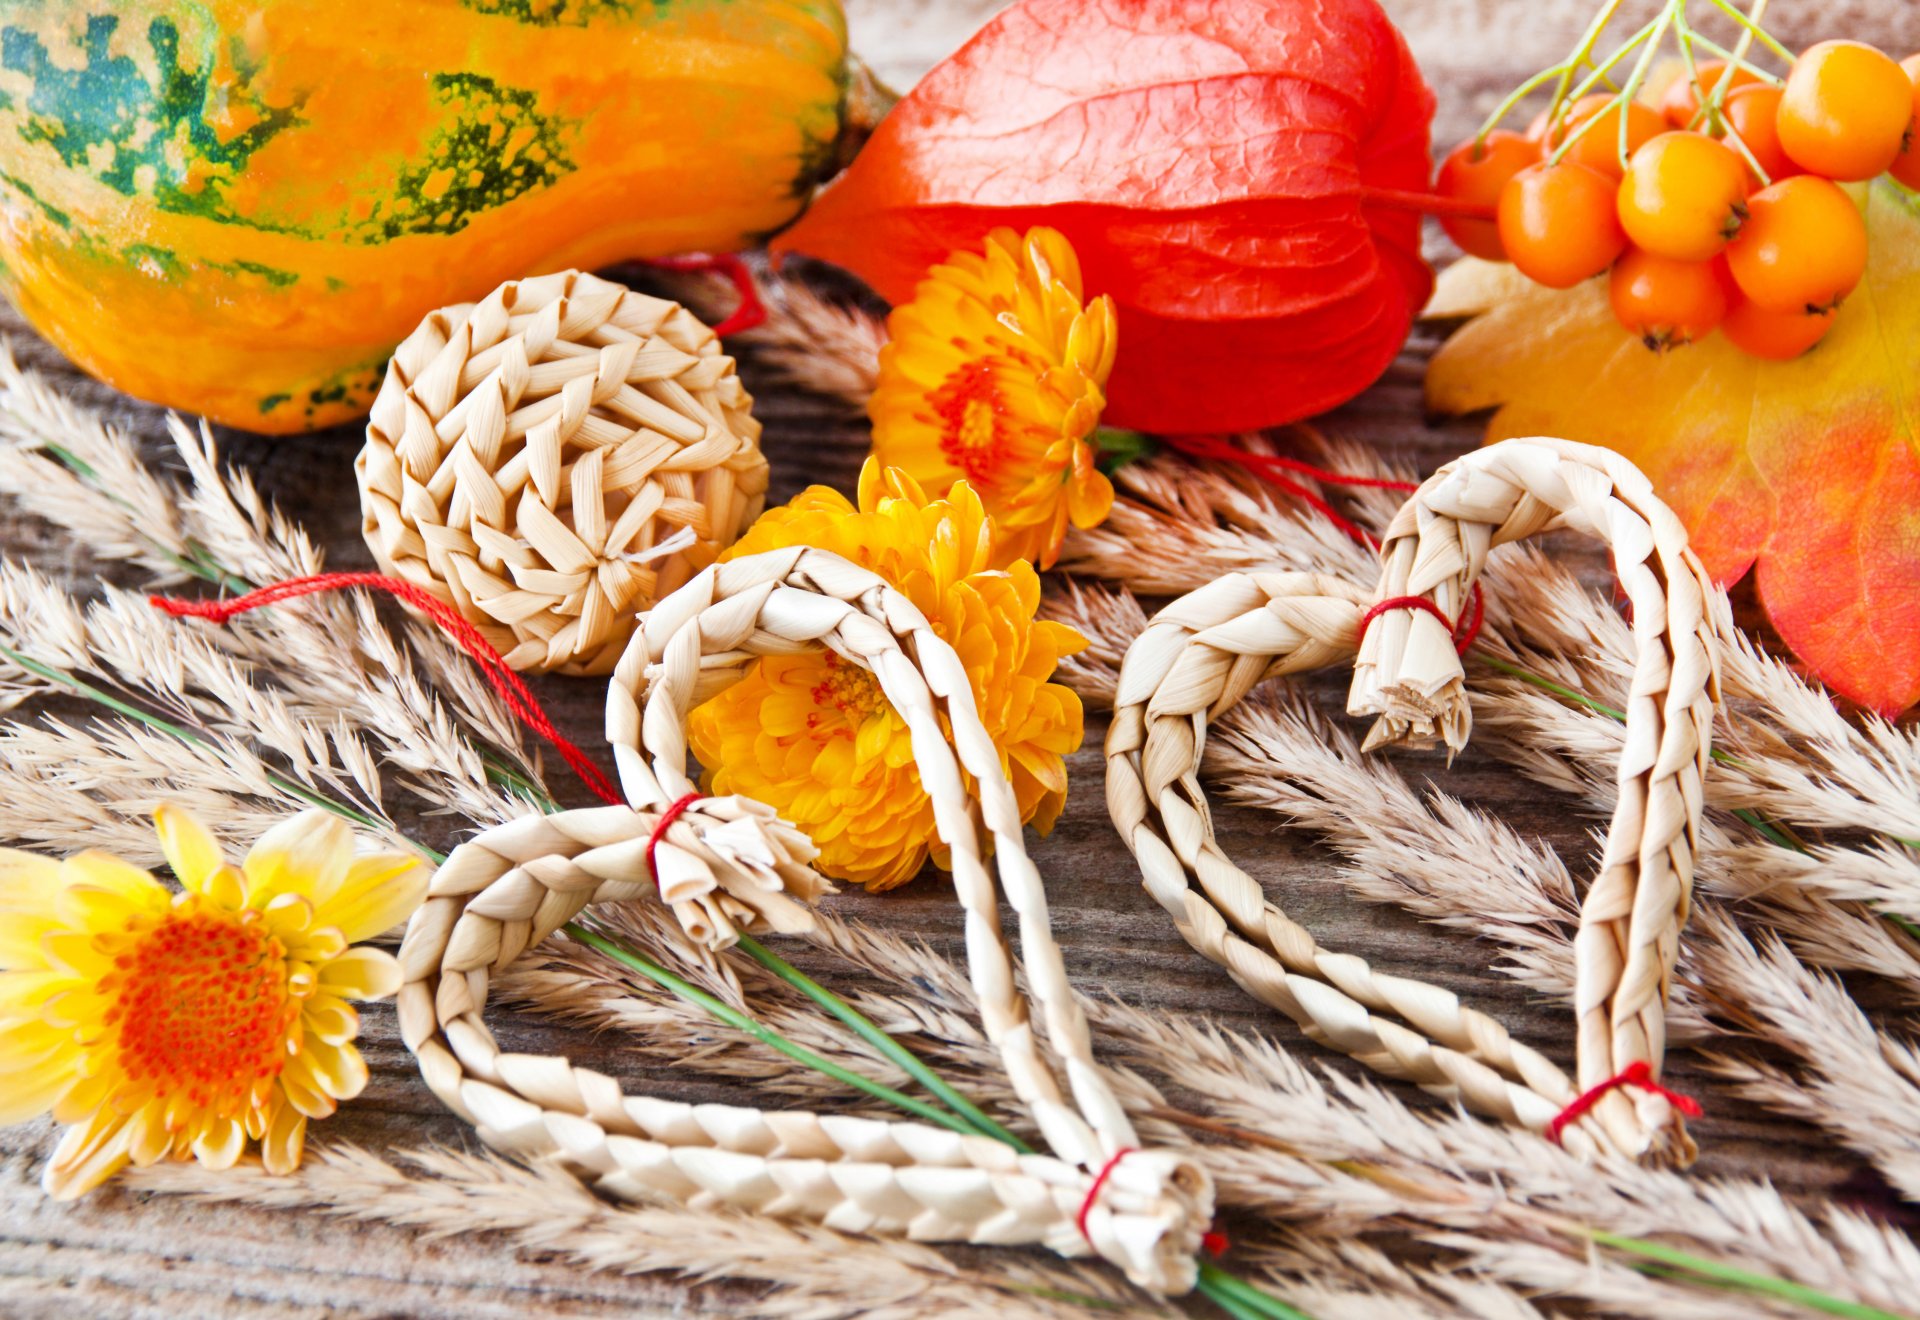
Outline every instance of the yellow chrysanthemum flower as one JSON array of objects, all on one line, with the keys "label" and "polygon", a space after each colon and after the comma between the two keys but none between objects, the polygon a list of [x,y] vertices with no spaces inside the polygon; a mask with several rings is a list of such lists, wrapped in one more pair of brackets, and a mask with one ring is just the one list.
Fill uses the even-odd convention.
[{"label": "yellow chrysanthemum flower", "polygon": [[325,1117],[366,1085],[368,1069],[353,1045],[360,1019],[348,1002],[392,995],[402,979],[392,955],[355,944],[407,918],[424,894],[428,875],[416,858],[392,854],[355,856],[352,834],[341,820],[321,810],[304,811],[260,837],[239,869],[226,864],[213,837],[185,811],[163,806],[155,815],[162,852],[185,889],[173,893],[146,871],[95,850],[61,861],[0,848],[0,1125],[47,1113],[68,1126],[45,1171],[42,1185],[56,1199],[78,1198],[125,1165],[195,1157],[212,1168],[231,1167],[253,1139],[269,1172],[288,1172],[300,1162],[308,1119]]},{"label": "yellow chrysanthemum flower", "polygon": [[[992,525],[968,483],[955,484],[946,499],[931,501],[911,478],[870,458],[861,476],[857,509],[835,490],[817,486],[763,516],[723,557],[733,558],[795,545],[825,548],[875,572],[912,600],[968,668],[978,712],[999,748],[1024,819],[1046,833],[1064,805],[1067,782],[1064,759],[1083,739],[1083,712],[1078,696],[1049,680],[1061,657],[1085,648],[1086,640],[1066,625],[1035,619],[1041,593],[1037,572],[1023,560],[1000,572],[991,568]],[[693,751],[707,769],[707,792],[745,794],[767,803],[810,835],[822,852],[816,864],[825,874],[880,890],[911,880],[929,856],[945,867],[947,852],[936,841],[932,805],[920,782],[906,723],[887,701],[872,673],[832,653],[762,657],[739,683],[693,710],[690,727]]]},{"label": "yellow chrysanthemum flower", "polygon": [[1117,346],[1114,307],[1105,295],[1084,306],[1077,257],[1064,237],[1052,229],[1034,228],[1024,238],[1002,227],[989,234],[983,253],[959,252],[932,270],[911,299],[889,315],[890,341],[880,353],[878,381],[869,406],[875,455],[885,465],[901,468],[936,497],[963,478],[975,488],[996,526],[996,564],[1023,558],[1047,569],[1058,557],[1068,521],[1083,529],[1101,523],[1112,509],[1113,486],[1097,468],[1090,438],[1105,404],[1104,390]]}]

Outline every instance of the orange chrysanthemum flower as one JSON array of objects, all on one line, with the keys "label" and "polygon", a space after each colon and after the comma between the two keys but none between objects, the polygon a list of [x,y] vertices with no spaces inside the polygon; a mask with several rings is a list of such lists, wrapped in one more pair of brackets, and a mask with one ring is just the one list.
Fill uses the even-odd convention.
[{"label": "orange chrysanthemum flower", "polygon": [[339,819],[319,809],[299,814],[260,837],[239,869],[226,864],[212,835],[184,811],[164,806],[155,814],[161,849],[185,889],[174,894],[146,871],[97,851],[60,861],[0,848],[0,1125],[48,1113],[68,1127],[43,1174],[44,1189],[60,1200],[84,1195],[125,1165],[194,1157],[212,1168],[231,1167],[253,1139],[268,1171],[284,1174],[299,1164],[308,1119],[324,1117],[366,1085],[368,1070],[353,1044],[360,1018],[347,1001],[386,997],[400,986],[400,967],[388,953],[353,944],[397,924],[419,904],[429,877],[417,859],[396,854],[355,856],[352,834]]},{"label": "orange chrysanthemum flower", "polygon": [[[880,575],[913,601],[968,668],[978,712],[998,746],[1024,819],[1046,833],[1064,805],[1067,782],[1064,757],[1079,747],[1083,732],[1082,704],[1068,688],[1048,681],[1061,657],[1083,649],[1087,641],[1070,627],[1035,618],[1041,594],[1037,572],[1022,560],[999,572],[991,568],[992,525],[968,483],[955,484],[946,499],[931,501],[911,478],[869,459],[860,479],[858,508],[830,488],[813,486],[786,506],[768,511],[726,555],[727,559],[800,544],[830,550]],[[691,747],[707,770],[707,792],[745,794],[769,804],[810,835],[822,852],[816,864],[828,875],[880,890],[911,880],[929,856],[945,867],[948,855],[936,838],[932,805],[920,782],[907,725],[886,699],[872,673],[832,653],[762,657],[742,681],[693,710]]]},{"label": "orange chrysanthemum flower", "polygon": [[1116,344],[1115,311],[1105,295],[1084,306],[1077,257],[1065,238],[1053,229],[1035,228],[1023,238],[1002,227],[990,233],[983,253],[959,252],[931,271],[911,300],[889,315],[890,342],[880,351],[878,384],[869,404],[875,456],[884,464],[900,468],[937,497],[963,478],[973,486],[996,525],[996,563],[1025,559],[1047,569],[1058,557],[1068,521],[1081,528],[1096,526],[1111,512],[1114,487],[1096,466],[1091,436],[1102,411]]}]

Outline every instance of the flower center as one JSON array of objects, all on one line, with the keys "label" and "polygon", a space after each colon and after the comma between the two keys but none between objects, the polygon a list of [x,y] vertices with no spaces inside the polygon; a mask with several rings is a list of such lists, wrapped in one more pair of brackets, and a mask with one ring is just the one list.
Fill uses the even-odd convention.
[{"label": "flower center", "polygon": [[190,905],[171,911],[152,927],[135,933],[115,959],[115,970],[102,980],[102,989],[114,996],[106,1021],[118,1029],[118,1062],[131,1081],[148,1083],[159,1096],[182,1096],[193,1104],[231,1114],[251,1104],[259,1084],[277,1075],[285,1063],[287,1034],[300,1009],[288,994],[286,954],[279,941],[262,929],[257,913],[229,914]]},{"label": "flower center", "polygon": [[969,479],[977,485],[990,476],[1002,460],[1007,441],[1006,407],[995,385],[993,367],[988,361],[971,361],[948,376],[927,397],[940,425],[940,447],[950,460],[965,471]]},{"label": "flower center", "polygon": [[812,690],[812,698],[817,707],[838,709],[849,724],[857,727],[873,716],[891,708],[872,671],[846,661],[836,653],[829,652],[825,659],[825,676]]}]

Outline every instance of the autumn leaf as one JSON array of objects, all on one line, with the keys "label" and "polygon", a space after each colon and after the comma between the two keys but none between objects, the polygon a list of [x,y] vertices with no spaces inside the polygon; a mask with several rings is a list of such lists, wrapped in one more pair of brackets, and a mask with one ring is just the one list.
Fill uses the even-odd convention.
[{"label": "autumn leaf", "polygon": [[1111,295],[1118,309],[1118,358],[1110,379],[1107,419],[1120,426],[1171,432],[1229,431],[1282,423],[1334,407],[1370,385],[1395,358],[1432,279],[1420,253],[1420,217],[1403,203],[1427,188],[1432,97],[1404,41],[1376,0],[1017,0],[899,101],[852,163],[772,249],[802,252],[846,266],[895,304],[954,250],[977,249],[993,227],[1054,227],[1074,245],[1088,293]]},{"label": "autumn leaf", "polygon": [[1436,412],[1461,413],[1494,408],[1487,440],[1544,433],[1609,446],[1638,463],[1689,527],[1694,547],[1715,579],[1730,584],[1753,567],[1761,600],[1779,636],[1833,691],[1889,714],[1920,701],[1920,296],[1920,212],[1914,196],[1884,181],[1867,194],[1871,255],[1866,280],[1841,308],[1825,341],[1799,360],[1778,364],[1745,356],[1719,336],[1663,354],[1650,351],[1613,319],[1603,279],[1560,293],[1532,284],[1509,267],[1468,259],[1445,271],[1427,317],[1472,317],[1435,355],[1427,374],[1427,401]]}]

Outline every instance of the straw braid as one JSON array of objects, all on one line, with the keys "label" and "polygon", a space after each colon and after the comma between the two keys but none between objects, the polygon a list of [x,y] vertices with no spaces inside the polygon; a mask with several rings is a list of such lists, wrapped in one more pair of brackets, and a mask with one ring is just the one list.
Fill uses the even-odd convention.
[{"label": "straw braid", "polygon": [[[1602,1048],[1582,1029],[1579,1082],[1444,989],[1374,972],[1362,959],[1323,950],[1217,848],[1198,775],[1208,725],[1267,677],[1311,669],[1353,655],[1368,600],[1425,595],[1451,620],[1466,601],[1488,545],[1552,525],[1603,528],[1651,634],[1644,634],[1629,747],[1655,746],[1667,722],[1653,698],[1664,691],[1681,719],[1674,800],[1660,788],[1662,811],[1679,808],[1684,845],[1631,809],[1616,816],[1603,873],[1583,913],[1582,945],[1623,935],[1613,915],[1625,877],[1615,858],[1646,850],[1663,859],[1681,894],[1649,956],[1656,959],[1657,1002],[1630,993],[1618,1006],[1637,1025],[1659,1015],[1684,907],[1711,709],[1715,625],[1703,604],[1712,597],[1672,518],[1633,469],[1608,451],[1538,440],[1507,443],[1460,459],[1423,486],[1393,525],[1385,546],[1388,570],[1375,598],[1320,574],[1234,574],[1163,610],[1130,649],[1121,671],[1107,747],[1109,809],[1153,893],[1194,948],[1223,965],[1249,993],[1287,1014],[1314,1039],[1491,1116],[1544,1130],[1586,1089],[1618,1074],[1635,1056]],[[1616,1088],[1564,1130],[1566,1145],[1584,1152],[1611,1150],[1685,1162],[1693,1148],[1668,1100],[1655,1092],[1627,1096]],[[1464,695],[1451,634],[1441,618],[1407,609],[1378,615],[1367,629],[1361,656],[1381,657],[1418,627],[1418,642],[1449,657],[1458,714],[1419,690],[1411,700],[1396,694],[1394,710],[1415,712],[1396,732],[1415,730],[1419,717],[1449,719],[1464,739]],[[1433,547],[1479,545],[1468,571],[1435,576],[1394,572],[1395,564],[1454,563]],[[1377,661],[1357,674],[1355,707],[1375,701],[1360,686],[1383,666]],[[1421,654],[1419,671],[1399,654],[1393,673],[1434,672],[1438,662]],[[1562,517],[1553,501],[1578,490],[1582,512]],[[1622,780],[1635,779],[1655,758],[1629,755]],[[1679,662],[1669,684],[1663,659],[1669,636]],[[1677,579],[1671,606],[1657,588]],[[1657,1076],[1658,1056],[1644,1058]]]},{"label": "straw braid", "polygon": [[[1665,1052],[1664,1013],[1681,928],[1688,914],[1718,680],[1718,648],[1731,626],[1721,597],[1688,547],[1685,529],[1637,467],[1610,450],[1551,439],[1507,441],[1450,463],[1422,485],[1389,526],[1382,548],[1381,596],[1422,595],[1455,618],[1493,546],[1559,527],[1574,529],[1606,542],[1635,621],[1636,654],[1616,804],[1599,872],[1583,903],[1575,944],[1578,1083],[1582,1089],[1599,1086],[1639,1062],[1657,1079]],[[1348,705],[1350,713],[1378,715],[1367,743],[1445,741],[1452,750],[1464,745],[1470,723],[1460,660],[1438,621],[1408,610],[1377,619],[1360,648]],[[1693,1147],[1671,1102],[1658,1091],[1614,1089],[1593,1106],[1594,1120],[1629,1153],[1658,1153],[1667,1140],[1676,1159],[1690,1158]]]},{"label": "straw braid", "polygon": [[[667,1196],[694,1206],[809,1219],[844,1230],[986,1244],[1044,1244],[1069,1257],[1096,1252],[1119,1263],[1143,1286],[1180,1292],[1192,1284],[1192,1259],[1211,1207],[1203,1174],[1172,1155],[1148,1152],[1128,1159],[1093,1199],[1089,1173],[1055,1158],[1020,1155],[999,1141],[928,1126],[788,1110],[768,1111],[625,1096],[614,1079],[556,1058],[502,1052],[483,1019],[490,975],[593,903],[634,900],[656,889],[643,851],[660,813],[610,807],[526,818],[493,828],[455,851],[437,873],[400,949],[404,981],[398,1000],[402,1033],[431,1089],[491,1145],[524,1157],[558,1159],[608,1194],[640,1201]],[[780,887],[805,897],[822,884],[802,863],[812,847],[763,805],[739,798],[703,799],[684,811],[658,849],[660,888],[694,936],[711,948],[730,943],[738,926],[798,932],[811,926],[811,914]],[[688,913],[720,915],[704,927]]]},{"label": "straw braid", "polygon": [[[1016,804],[992,743],[978,719],[964,666],[916,608],[874,575],[826,552],[794,547],[706,569],[643,619],[610,685],[608,724],[625,790],[633,804],[502,824],[454,852],[439,872],[402,945],[401,1028],[433,1090],[492,1144],[531,1157],[556,1157],[609,1193],[810,1219],[843,1229],[992,1244],[1042,1243],[1067,1256],[1099,1253],[1144,1287],[1168,1294],[1189,1290],[1212,1207],[1211,1183],[1199,1166],[1169,1152],[1139,1150],[1130,1124],[1090,1053],[1089,1034],[1048,929],[1044,890],[1024,847]],[[688,792],[686,718],[697,702],[742,676],[754,657],[823,645],[870,669],[912,730],[914,750],[966,909],[969,960],[987,1031],[1004,1057],[1013,1086],[1060,1157],[1022,1156],[995,1141],[916,1124],[626,1098],[612,1079],[558,1059],[502,1053],[482,1020],[489,975],[595,901],[631,901],[654,889],[645,844],[664,813]],[[825,887],[804,865],[812,846],[764,806],[741,798],[699,799],[672,821],[658,847],[659,889],[690,934],[712,949],[759,925],[800,933],[812,925],[801,904]],[[991,832],[1002,885],[1019,916],[1034,1000],[1068,1075],[1069,1102],[1039,1048],[998,926],[996,890],[983,858],[982,823]]]},{"label": "straw braid", "polygon": [[[1059,946],[1052,939],[1044,886],[1026,850],[1018,807],[995,746],[978,718],[965,665],[914,605],[875,575],[827,552],[797,547],[733,560],[706,571],[647,616],[610,684],[607,733],[628,799],[644,807],[666,804],[694,787],[687,776],[686,718],[693,707],[742,676],[754,657],[822,646],[873,672],[892,707],[908,724],[920,778],[934,808],[936,831],[950,850],[955,887],[965,913],[969,969],[987,1033],[1002,1055],[1011,1084],[1057,1155],[1084,1168],[1094,1169],[1120,1149],[1139,1144],[1130,1122],[1091,1055],[1089,1026],[1071,992]],[[1064,1061],[1071,1104],[1040,1050],[1000,927],[995,886],[983,856],[992,847],[1002,890],[1018,916],[1025,968],[1050,1046]],[[973,778],[977,801],[969,793],[962,773]]]},{"label": "straw braid", "polygon": [[604,674],[613,668],[639,610],[678,586],[735,539],[763,506],[768,474],[748,396],[710,330],[680,306],[577,271],[504,284],[481,302],[435,311],[396,351],[372,410],[365,447],[356,464],[366,537],[383,572],[404,577],[460,610],[517,669]]}]

